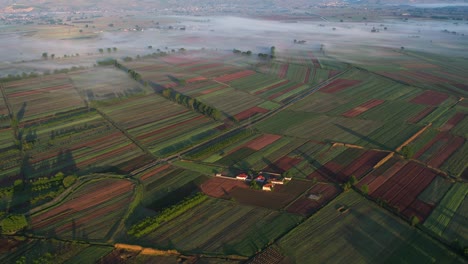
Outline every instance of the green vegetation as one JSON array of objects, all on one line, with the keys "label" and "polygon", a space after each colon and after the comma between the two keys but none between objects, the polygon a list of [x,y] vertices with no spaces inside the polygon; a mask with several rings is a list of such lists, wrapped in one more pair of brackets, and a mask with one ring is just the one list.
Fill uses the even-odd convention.
[{"label": "green vegetation", "polygon": [[13,234],[23,229],[28,226],[28,223],[25,216],[23,215],[7,215],[7,216],[3,218],[0,222],[1,233],[6,234]]},{"label": "green vegetation", "polygon": [[300,222],[302,218],[296,215],[257,207],[246,206],[227,200],[209,198],[204,202],[173,219],[160,225],[155,231],[139,239],[139,243],[165,249],[176,249],[183,252],[201,254],[230,255],[251,256],[290,230]]},{"label": "green vegetation", "polygon": [[239,130],[238,132],[232,133],[228,136],[224,136],[220,137],[215,140],[210,144],[197,149],[187,155],[187,158],[193,159],[197,159],[205,157],[211,154],[219,151],[228,146],[251,136],[256,133],[251,130]]},{"label": "green vegetation", "polygon": [[[466,197],[468,193],[468,185],[461,183],[457,183],[452,186],[429,217],[425,222],[424,225],[427,228],[432,232],[440,236],[443,236],[443,234],[450,222],[457,213],[457,210],[462,203]],[[466,216],[467,211],[459,213]]]},{"label": "green vegetation", "polygon": [[[368,262],[389,262],[393,263],[421,261],[427,262],[448,261],[460,260],[458,256],[448,251],[441,245],[418,230],[412,228],[404,222],[391,214],[381,209],[355,192],[350,191],[342,194],[325,207],[282,238],[278,243],[283,253],[297,263],[304,263],[311,259],[318,262],[323,262],[331,259],[335,262],[359,263]],[[325,246],[324,241],[328,241]]]},{"label": "green vegetation", "polygon": [[196,206],[204,201],[208,198],[205,194],[200,193],[192,197],[186,199],[178,204],[171,207],[165,209],[161,212],[155,217],[147,218],[135,225],[130,228],[127,233],[132,236],[138,238],[146,235],[152,232],[159,227],[162,223],[170,221],[178,216],[182,214],[186,211]]}]

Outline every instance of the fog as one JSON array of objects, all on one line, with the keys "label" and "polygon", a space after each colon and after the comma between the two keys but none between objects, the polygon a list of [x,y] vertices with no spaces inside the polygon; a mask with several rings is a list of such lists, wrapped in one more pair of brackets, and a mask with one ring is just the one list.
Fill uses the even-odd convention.
[{"label": "fog", "polygon": [[[323,44],[326,50],[332,53],[339,50],[340,60],[359,62],[359,53],[362,53],[362,47],[380,47],[398,49],[403,46],[407,49],[457,56],[467,57],[466,48],[468,44],[468,23],[462,20],[457,24],[450,21],[411,20],[407,21],[392,19],[376,22],[361,23],[317,21],[297,21],[293,23],[237,17],[223,17],[219,16],[205,17],[201,21],[198,17],[172,16],[170,20],[179,22],[174,24],[174,29],[160,28],[146,28],[142,31],[99,32],[96,37],[88,39],[68,39],[48,40],[27,32],[6,32],[4,27],[0,28],[0,55],[2,59],[0,66],[0,76],[19,71],[29,71],[79,66],[91,66],[99,59],[105,57],[118,57],[145,55],[160,50],[185,48],[186,49],[207,49],[230,50],[235,49],[250,50],[254,53],[265,52],[272,46],[276,47],[278,52],[284,49],[306,49],[315,50]],[[44,51],[57,57],[79,53],[81,56],[70,59],[41,60],[41,55]],[[118,47],[118,52],[99,54],[98,48]],[[294,45],[293,39],[306,40],[305,45]],[[175,28],[185,26],[185,31]],[[374,27],[378,32],[370,32]],[[373,56],[369,51],[365,56]],[[441,32],[445,30],[456,33]],[[147,49],[151,45],[154,49]]]}]

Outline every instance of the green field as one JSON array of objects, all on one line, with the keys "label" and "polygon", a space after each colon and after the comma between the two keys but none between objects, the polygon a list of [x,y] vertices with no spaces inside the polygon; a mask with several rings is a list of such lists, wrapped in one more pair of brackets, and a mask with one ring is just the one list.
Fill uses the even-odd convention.
[{"label": "green field", "polygon": [[[441,261],[449,263],[461,261],[460,257],[450,252],[446,248],[419,231],[409,226],[389,213],[382,210],[353,191],[349,191],[339,196],[320,211],[282,238],[278,243],[282,253],[297,263],[305,263],[312,259],[318,262],[370,263],[374,262],[387,263],[411,263],[415,262],[436,263]],[[339,212],[340,207],[346,212]]]},{"label": "green field", "polygon": [[180,251],[193,253],[228,254],[247,256],[251,256],[288,231],[300,222],[301,218],[294,215],[261,208],[240,205],[232,201],[220,200],[210,198],[210,199],[188,211],[169,222],[163,224],[152,233],[141,238],[138,242],[144,245],[149,245],[167,249],[174,248]]}]

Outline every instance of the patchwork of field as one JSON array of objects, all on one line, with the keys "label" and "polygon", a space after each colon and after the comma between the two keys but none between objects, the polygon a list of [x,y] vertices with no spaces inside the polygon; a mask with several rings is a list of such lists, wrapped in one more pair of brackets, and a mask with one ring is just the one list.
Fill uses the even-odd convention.
[{"label": "patchwork of field", "polygon": [[[428,60],[423,53],[410,53],[413,59],[401,60],[402,51],[388,53],[389,68],[356,67],[332,60],[321,50],[282,50],[273,59],[225,52],[190,51],[181,51],[125,60],[120,67],[107,66],[2,83],[0,101],[0,197],[0,226],[9,224],[10,215],[31,212],[17,234],[63,239],[113,243],[118,242],[164,250],[177,250],[188,255],[231,256],[244,260],[264,251],[252,259],[264,264],[281,260],[300,263],[312,260],[319,262],[461,262],[455,251],[466,247],[468,156],[468,106],[463,98],[465,80],[456,66],[452,77],[440,64],[415,62]],[[95,262],[119,262],[124,255],[128,263],[182,261],[171,257],[153,258],[135,251],[103,246],[61,245],[71,253],[55,248],[51,251],[68,263]],[[235,180],[239,173],[266,175],[269,180],[293,177],[282,184],[275,183],[269,191],[262,190],[263,183]],[[44,246],[35,241],[19,242],[13,239],[7,242],[16,251],[2,260],[19,261],[21,252]],[[216,109],[223,118],[209,118]],[[407,76],[395,71],[404,66]],[[33,253],[38,260],[45,256]],[[424,231],[439,239],[429,238]],[[430,84],[420,85],[424,79]]]},{"label": "patchwork of field", "polygon": [[69,111],[86,106],[83,101],[75,89],[72,82],[68,76],[63,73],[58,75],[52,75],[12,82],[4,83],[3,90],[8,99],[13,114],[18,122],[24,123],[31,120],[51,116],[57,113]]},{"label": "patchwork of field", "polygon": [[283,254],[298,263],[305,263],[312,259],[319,262],[329,262],[327,261],[352,263],[373,262],[437,262],[442,261],[455,262],[462,261],[459,256],[446,250],[446,248],[416,229],[412,228],[386,211],[379,208],[374,204],[353,191],[348,191],[339,196],[329,204],[279,240],[277,244]]},{"label": "patchwork of field", "polygon": [[110,179],[93,180],[84,183],[62,202],[44,211],[31,215],[31,224],[34,230],[35,234],[44,235],[65,239],[77,239],[102,240],[108,238],[112,235],[112,231],[121,220],[133,197],[134,184],[128,180],[108,178]]},{"label": "patchwork of field", "polygon": [[202,254],[202,253],[250,256],[285,233],[300,222],[301,217],[286,213],[255,207],[240,205],[234,202],[230,201],[215,199],[209,199],[201,204],[187,211],[183,214],[169,222],[164,223],[153,232],[148,235],[141,238],[140,243],[169,249],[174,248],[181,251]]},{"label": "patchwork of field", "polygon": [[100,106],[99,109],[114,122],[119,126],[126,130],[133,138],[149,149],[150,152],[157,156],[163,156],[180,151],[212,136],[220,132],[217,128],[222,124],[192,111],[168,100],[158,95],[149,95],[145,96],[138,96],[119,101],[112,104]]}]

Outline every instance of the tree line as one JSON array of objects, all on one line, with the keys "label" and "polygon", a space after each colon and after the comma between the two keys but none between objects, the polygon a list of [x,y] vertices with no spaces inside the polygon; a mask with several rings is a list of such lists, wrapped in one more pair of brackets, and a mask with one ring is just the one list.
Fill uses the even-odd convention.
[{"label": "tree line", "polygon": [[[224,116],[221,111],[198,100],[187,95],[181,93],[171,88],[167,88],[160,90],[154,89],[164,97],[170,100],[186,107],[192,110],[204,115],[212,118],[215,120],[222,120]],[[137,72],[135,70],[129,69],[120,63],[116,60],[111,61],[114,65],[116,67],[127,72],[131,78],[139,82],[144,85],[148,85],[148,83],[143,80],[141,75]],[[183,84],[186,82],[179,80],[179,84]]]},{"label": "tree line", "polygon": [[162,91],[161,95],[168,99],[204,115],[212,118],[216,120],[220,120],[223,118],[223,114],[219,110],[204,103],[196,99],[181,93],[170,88],[167,88]]}]

